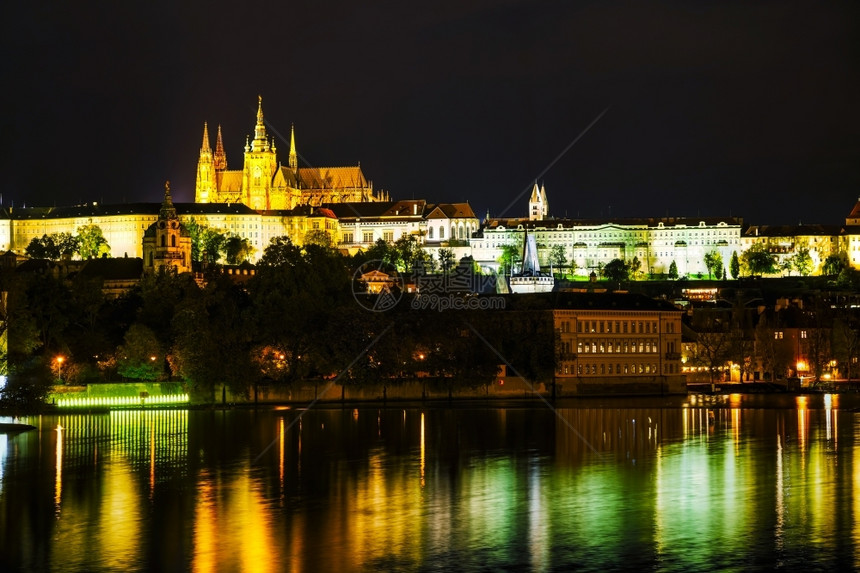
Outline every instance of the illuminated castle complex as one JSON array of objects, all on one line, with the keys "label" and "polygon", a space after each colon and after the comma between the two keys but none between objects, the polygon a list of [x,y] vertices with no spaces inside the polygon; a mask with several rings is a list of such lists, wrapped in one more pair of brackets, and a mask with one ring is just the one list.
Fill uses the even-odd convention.
[{"label": "illuminated castle complex", "polygon": [[246,136],[243,168],[239,170],[229,170],[220,127],[217,132],[215,151],[211,150],[208,125],[204,123],[203,139],[197,169],[195,196],[195,203],[241,203],[256,211],[287,210],[303,205],[318,206],[328,203],[369,202],[387,200],[383,193],[374,193],[372,183],[365,178],[360,166],[328,167],[299,167],[293,129],[291,135],[288,165],[281,165],[277,159],[277,152],[274,139],[267,136],[262,108],[262,98],[259,98],[258,108],[253,140]]}]

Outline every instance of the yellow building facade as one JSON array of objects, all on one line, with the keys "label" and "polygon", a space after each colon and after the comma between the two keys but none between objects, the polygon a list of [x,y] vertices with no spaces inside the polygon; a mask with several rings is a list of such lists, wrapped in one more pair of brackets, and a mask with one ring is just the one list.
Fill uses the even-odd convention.
[{"label": "yellow building facade", "polygon": [[686,392],[681,360],[681,311],[669,304],[637,295],[618,293],[573,293],[567,296],[568,308],[557,306],[553,311],[558,360],[555,378],[565,394],[614,393],[627,393],[636,385],[636,391],[649,390],[655,393],[681,393]]}]

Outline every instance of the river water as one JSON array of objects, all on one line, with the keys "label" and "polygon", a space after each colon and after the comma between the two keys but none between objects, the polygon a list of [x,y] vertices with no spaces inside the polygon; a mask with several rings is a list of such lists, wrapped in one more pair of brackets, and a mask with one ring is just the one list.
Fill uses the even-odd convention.
[{"label": "river water", "polygon": [[860,568],[860,413],[860,397],[845,395],[785,396],[731,396],[642,399],[587,399],[548,405],[362,407],[210,411],[186,410],[132,411],[25,418],[39,430],[0,437],[0,570],[388,571],[553,570],[731,571]]}]

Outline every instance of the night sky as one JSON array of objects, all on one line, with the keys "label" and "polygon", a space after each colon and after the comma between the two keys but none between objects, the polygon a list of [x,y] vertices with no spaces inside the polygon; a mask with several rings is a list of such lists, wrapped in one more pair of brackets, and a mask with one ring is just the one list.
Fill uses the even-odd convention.
[{"label": "night sky", "polygon": [[[860,20],[852,2],[607,2],[481,0],[468,2],[231,2],[114,2],[98,7],[76,2],[17,2],[5,6],[2,27],[2,184],[3,206],[159,201],[168,178],[176,201],[191,201],[204,120],[222,126],[230,169],[241,168],[245,135],[253,133],[257,96],[261,93],[267,122],[287,138],[294,123],[298,150],[307,165],[331,166],[361,163],[366,176],[396,199],[424,198],[430,201],[469,201],[478,215],[525,216],[528,196],[517,198],[537,178],[546,185],[552,216],[590,217],[736,215],[751,223],[840,223],[860,196]],[[546,167],[604,111],[609,110],[546,172]],[[278,141],[280,160],[287,163],[288,141]]]}]

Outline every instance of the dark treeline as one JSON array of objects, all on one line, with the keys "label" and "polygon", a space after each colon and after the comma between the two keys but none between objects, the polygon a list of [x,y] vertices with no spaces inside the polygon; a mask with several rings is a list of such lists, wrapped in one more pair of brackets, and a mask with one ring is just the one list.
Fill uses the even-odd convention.
[{"label": "dark treeline", "polygon": [[394,384],[420,376],[430,383],[453,389],[460,385],[475,387],[492,382],[502,364],[530,380],[550,378],[555,364],[550,314],[526,309],[501,311],[416,309],[411,295],[393,292],[400,302],[382,313],[373,310],[372,294],[355,293],[354,273],[373,253],[349,257],[324,246],[312,244],[299,247],[280,237],[266,249],[253,277],[240,285],[214,267],[209,271],[202,289],[190,275],[161,274],[145,276],[137,287],[119,298],[109,299],[102,294],[102,281],[77,277],[60,278],[46,268],[45,272],[3,272],[2,289],[7,292],[8,364],[10,379],[5,396],[18,401],[38,401],[56,381],[72,385],[109,381],[180,380],[198,400],[215,400],[215,389],[225,383],[235,394],[248,395],[255,384],[285,385],[336,379],[345,385]]}]

